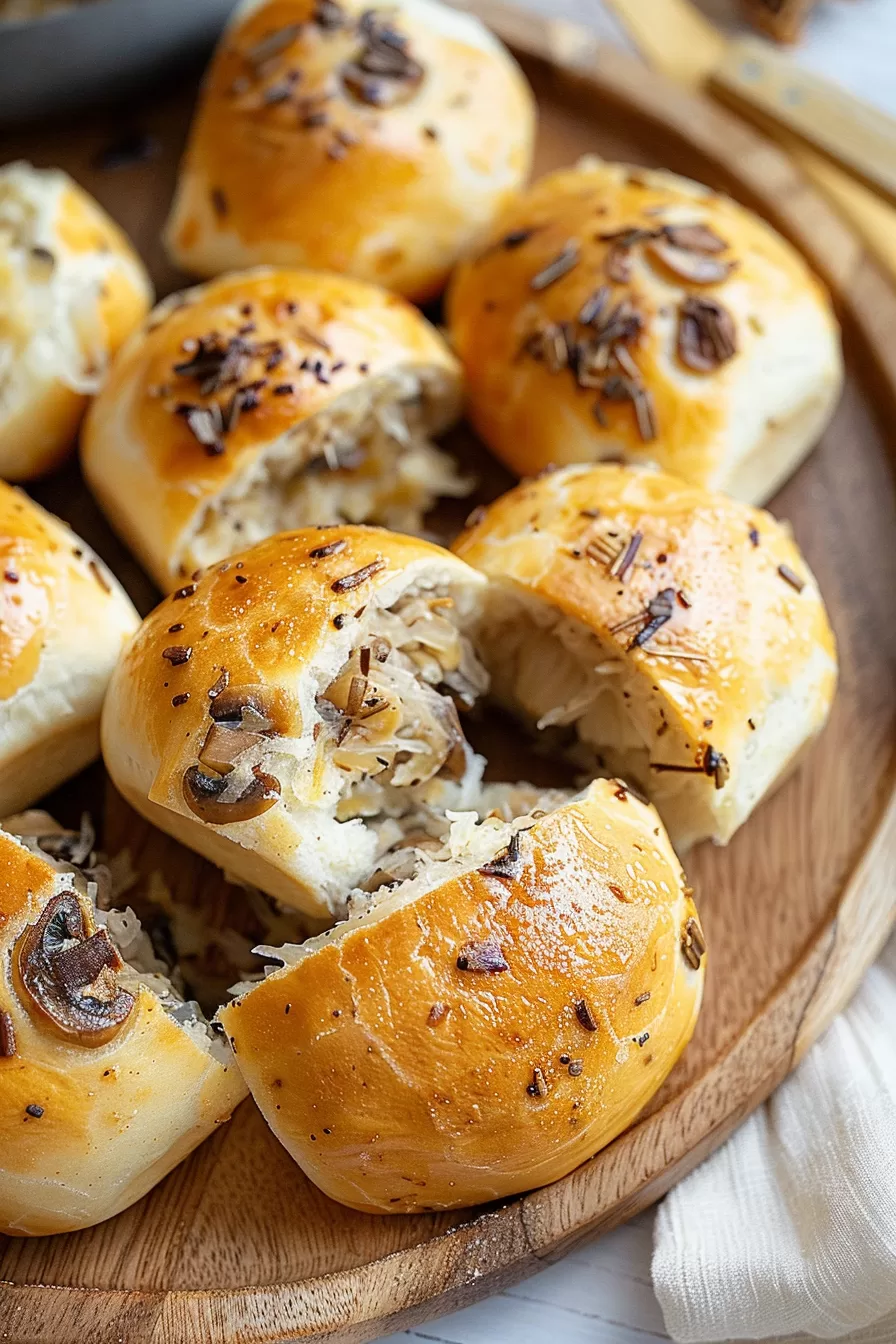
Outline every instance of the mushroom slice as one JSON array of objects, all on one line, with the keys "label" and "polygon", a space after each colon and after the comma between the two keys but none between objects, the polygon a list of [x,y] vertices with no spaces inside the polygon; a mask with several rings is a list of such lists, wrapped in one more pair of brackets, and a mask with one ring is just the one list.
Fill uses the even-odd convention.
[{"label": "mushroom slice", "polygon": [[273,776],[254,767],[252,777],[245,790],[235,799],[226,801],[222,796],[228,784],[227,775],[210,775],[198,766],[192,766],[185,772],[183,782],[183,796],[189,807],[200,819],[213,825],[222,825],[251,820],[263,814],[280,801],[281,783]]},{"label": "mushroom slice", "polygon": [[92,925],[74,890],[59,892],[48,904],[38,921],[26,929],[18,959],[18,969],[24,989],[43,1014],[64,1034],[94,1045],[109,1039],[123,1024],[134,1006],[134,996],[118,986],[118,973],[125,965],[104,928],[89,932]]},{"label": "mushroom slice", "polygon": [[699,252],[676,246],[666,239],[655,239],[645,246],[651,259],[659,262],[677,278],[687,283],[704,284],[716,284],[725,280],[733,268],[734,263],[723,261],[705,252]]}]

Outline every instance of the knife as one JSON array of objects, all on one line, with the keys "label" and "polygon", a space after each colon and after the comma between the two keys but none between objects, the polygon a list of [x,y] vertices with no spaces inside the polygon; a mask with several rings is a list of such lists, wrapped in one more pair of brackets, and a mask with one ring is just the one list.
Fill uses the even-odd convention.
[{"label": "knife", "polygon": [[666,75],[692,88],[704,88],[748,117],[784,147],[863,239],[870,252],[896,277],[896,146],[896,121],[816,75],[805,72],[785,56],[758,39],[728,40],[689,0],[603,0],[618,17],[645,61]]}]

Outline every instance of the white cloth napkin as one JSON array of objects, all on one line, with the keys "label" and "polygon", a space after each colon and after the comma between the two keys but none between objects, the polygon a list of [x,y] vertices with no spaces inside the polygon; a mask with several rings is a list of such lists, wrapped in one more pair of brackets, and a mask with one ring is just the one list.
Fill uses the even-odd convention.
[{"label": "white cloth napkin", "polygon": [[722,1148],[671,1192],[657,1214],[653,1263],[654,1286],[670,1336],[681,1344],[763,1338],[849,1338],[867,1344],[892,1344],[896,1339],[896,940],[894,936],[850,1004],[777,1091]]}]

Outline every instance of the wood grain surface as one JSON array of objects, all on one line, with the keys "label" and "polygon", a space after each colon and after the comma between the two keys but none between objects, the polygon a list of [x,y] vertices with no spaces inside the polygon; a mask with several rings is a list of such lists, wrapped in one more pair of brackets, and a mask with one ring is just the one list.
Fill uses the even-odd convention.
[{"label": "wood grain surface", "polygon": [[[896,839],[896,512],[892,426],[896,423],[896,299],[850,232],[780,153],[727,114],[670,86],[581,30],[477,1],[473,5],[517,48],[543,108],[538,171],[592,152],[681,171],[729,191],[764,214],[801,246],[832,287],[840,307],[850,374],[843,402],[821,446],[774,502],[774,512],[790,519],[829,604],[840,647],[843,680],[831,723],[799,773],[759,810],[726,850],[703,846],[687,860],[712,951],[705,1006],[693,1044],[637,1125],[564,1181],[499,1206],[448,1215],[386,1218],[350,1213],[318,1194],[272,1138],[252,1104],[139,1204],[105,1225],[74,1235],[0,1243],[0,1337],[22,1344],[246,1344],[303,1339],[365,1340],[424,1320],[519,1280],[597,1230],[609,1228],[644,1208],[718,1145],[775,1086],[848,997],[892,924],[894,883],[886,877]],[[62,164],[99,197],[137,241],[162,293],[178,282],[158,244],[193,92],[177,88],[130,115],[164,147],[156,159],[109,173],[95,167],[96,151],[126,128],[120,114],[22,134],[1,153]],[[201,860],[144,826],[110,793],[102,822],[106,848],[128,847],[140,867],[162,871],[171,887],[218,912],[238,909],[242,898]],[[146,610],[153,590],[110,534],[72,467],[34,492],[88,535]],[[99,767],[57,801],[73,817],[84,799],[105,791]],[[506,482],[478,445],[458,437],[461,451],[479,462],[486,495]]]}]

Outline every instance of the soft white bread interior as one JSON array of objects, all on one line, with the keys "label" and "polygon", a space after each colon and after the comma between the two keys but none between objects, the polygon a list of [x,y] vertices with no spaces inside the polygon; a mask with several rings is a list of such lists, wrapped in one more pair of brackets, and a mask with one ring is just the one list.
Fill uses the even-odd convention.
[{"label": "soft white bread interior", "polygon": [[331,1197],[365,1212],[403,1213],[459,1207],[504,1197],[563,1177],[629,1125],[672,1068],[694,1029],[702,992],[706,948],[689,889],[657,815],[616,781],[597,781],[576,801],[512,821],[451,813],[441,845],[415,851],[407,878],[354,897],[349,920],[300,946],[259,949],[282,962],[218,1014],[234,1046],[238,1064],[270,1127],[310,1178]]},{"label": "soft white bread interior", "polygon": [[483,692],[488,679],[464,631],[474,620],[486,582],[482,575],[439,547],[385,530],[345,525],[282,534],[214,567],[179,589],[149,616],[115,669],[103,712],[103,754],[112,779],[128,801],[156,825],[205,855],[235,877],[311,915],[327,918],[343,910],[347,892],[368,878],[386,854],[432,810],[474,805],[484,763],[467,745],[458,715]]},{"label": "soft white bread interior", "polygon": [[827,720],[836,687],[837,665],[834,638],[816,582],[787,528],[770,515],[657,472],[627,466],[570,467],[521,484],[478,515],[454,547],[460,556],[489,576],[476,644],[489,671],[491,696],[537,730],[546,748],[565,753],[588,773],[611,772],[631,781],[655,803],[679,853],[705,837],[725,844],[764,796],[780,782]]},{"label": "soft white bread interior", "polygon": [[70,450],[89,395],[98,391],[110,356],[147,311],[153,298],[150,283],[141,261],[121,231],[91,198],[60,170],[38,170],[20,161],[0,167],[0,477],[13,480],[31,479],[55,468]]},{"label": "soft white bread interior", "polygon": [[450,333],[466,370],[470,418],[489,447],[519,476],[532,476],[547,466],[612,459],[654,463],[696,485],[717,489],[755,505],[769,498],[813,447],[832,414],[843,380],[839,330],[826,289],[797,251],[762,220],[727,197],[676,175],[590,159],[542,178],[503,214],[477,258],[466,261],[453,276],[448,305]]},{"label": "soft white bread interior", "polygon": [[535,103],[524,77],[504,47],[477,18],[432,0],[400,0],[377,6],[362,0],[245,0],[236,10],[206,76],[165,234],[169,252],[181,268],[204,277],[260,263],[330,269],[381,284],[418,301],[435,296],[456,260],[476,242],[528,175],[535,128]]},{"label": "soft white bread interior", "polygon": [[0,816],[25,807],[89,764],[99,753],[99,714],[107,685],[121,648],[139,625],[139,616],[122,588],[94,553],[58,519],[44,511],[20,490],[0,484]]},{"label": "soft white bread interior", "polygon": [[115,527],[163,589],[169,590],[194,571],[276,532],[327,520],[370,521],[413,533],[423,529],[423,516],[441,495],[462,495],[469,490],[450,457],[431,441],[460,414],[461,369],[439,333],[413,306],[378,287],[333,274],[263,268],[225,277],[166,299],[121,351],[81,433],[82,463],[88,482]]},{"label": "soft white bread interior", "polygon": [[207,1024],[196,1004],[183,999],[171,968],[160,962],[132,911],[104,907],[95,856],[84,851],[78,836],[62,833],[43,815],[8,820],[25,838],[0,830],[0,1200],[0,1231],[7,1235],[40,1235],[76,1230],[105,1220],[138,1200],[228,1117],[246,1092],[226,1042]]}]

